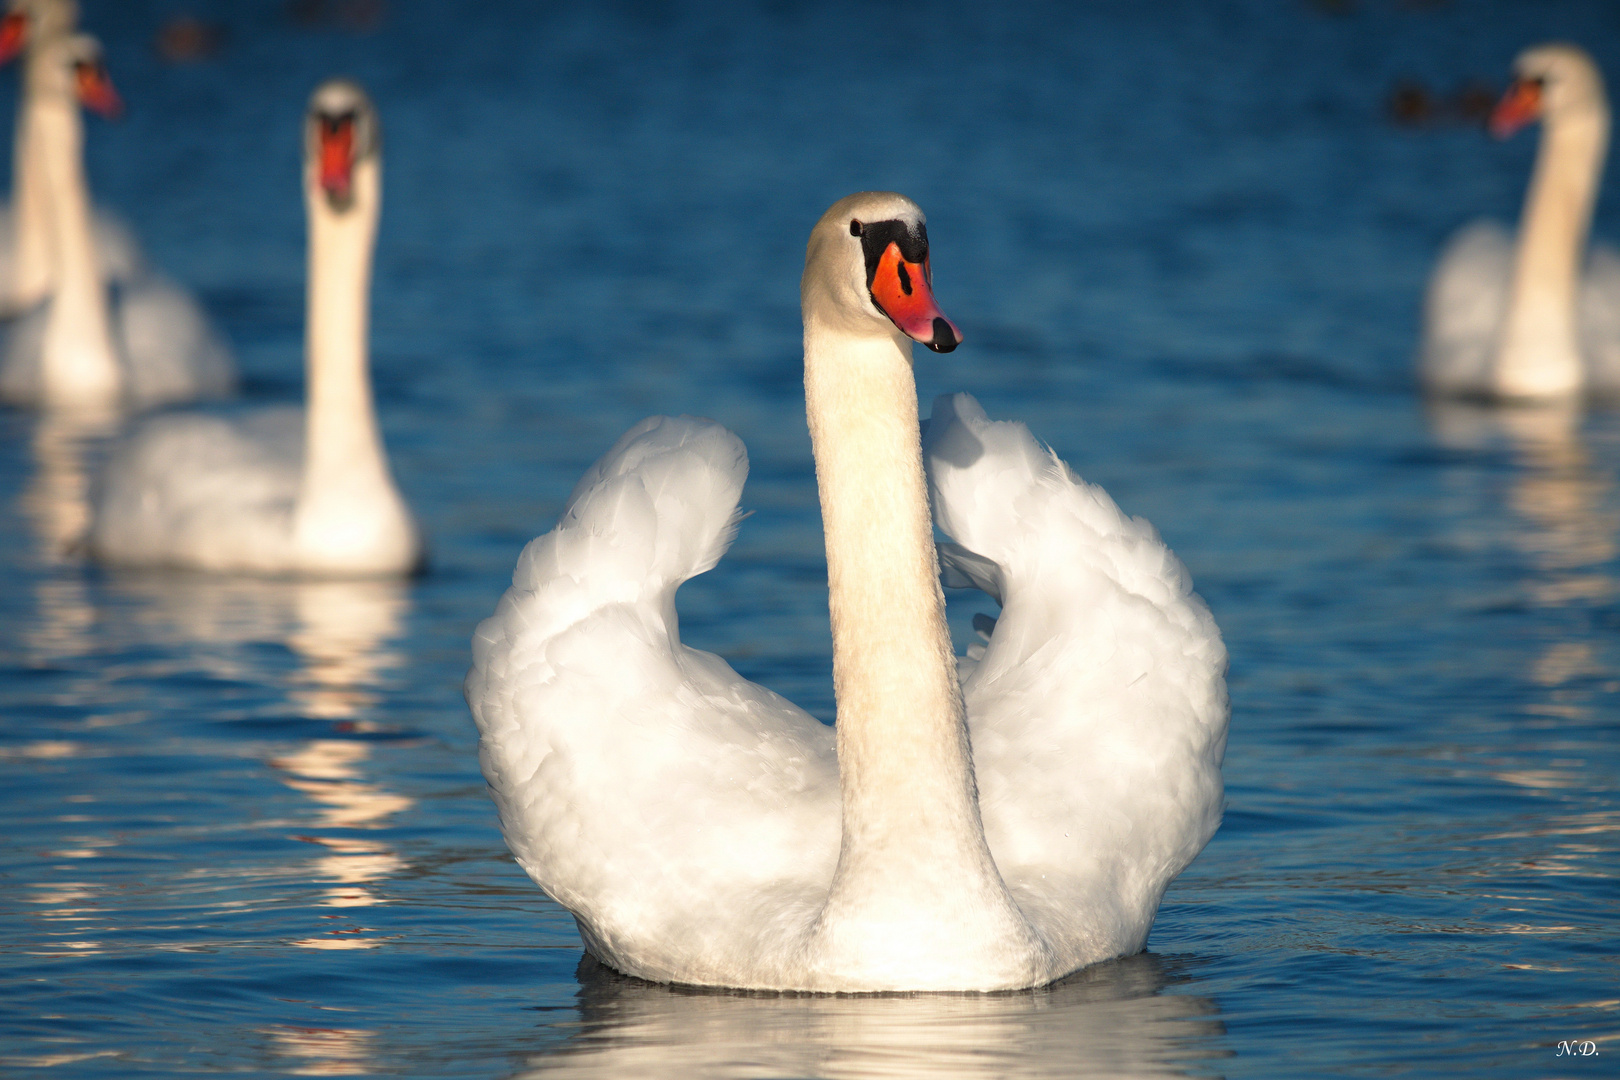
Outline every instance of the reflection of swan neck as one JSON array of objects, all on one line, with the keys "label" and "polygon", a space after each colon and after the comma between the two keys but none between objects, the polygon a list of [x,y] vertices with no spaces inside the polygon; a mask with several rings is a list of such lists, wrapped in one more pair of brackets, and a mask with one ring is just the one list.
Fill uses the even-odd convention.
[{"label": "reflection of swan neck", "polygon": [[1546,397],[1577,392],[1583,380],[1577,325],[1577,299],[1583,253],[1608,138],[1609,122],[1607,106],[1599,100],[1571,113],[1547,113],[1523,213],[1507,314],[1502,334],[1498,366],[1498,388],[1505,396]]},{"label": "reflection of swan neck", "polygon": [[52,560],[61,558],[83,539],[90,520],[90,481],[86,461],[92,443],[113,433],[117,422],[117,411],[55,410],[41,417],[32,442],[38,469],[21,499],[45,545],[45,555]]},{"label": "reflection of swan neck", "polygon": [[44,398],[55,405],[115,401],[121,391],[121,374],[112,343],[105,293],[91,226],[90,203],[83,170],[82,123],[77,100],[67,83],[71,76],[59,57],[47,56],[28,94],[37,99],[31,120],[42,160],[42,179],[46,185],[57,277],[44,333],[41,358]]}]

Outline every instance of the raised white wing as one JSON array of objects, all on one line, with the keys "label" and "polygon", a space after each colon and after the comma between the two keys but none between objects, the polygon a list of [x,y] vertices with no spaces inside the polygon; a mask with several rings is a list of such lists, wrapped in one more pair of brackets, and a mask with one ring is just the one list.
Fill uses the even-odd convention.
[{"label": "raised white wing", "polygon": [[1096,958],[1098,946],[1115,942],[1122,953],[1141,947],[1164,889],[1203,847],[1220,823],[1223,787],[1220,774],[1229,714],[1224,678],[1227,654],[1209,610],[1192,591],[1188,573],[1148,522],[1124,515],[1101,488],[1083,482],[1017,423],[989,421],[973,397],[961,394],[937,399],[923,439],[937,526],[956,542],[941,546],[948,584],[976,584],[1002,601],[1002,611],[978,664],[965,665],[964,688],[986,837],[1001,873],[1032,924],[1060,951]]},{"label": "raised white wing", "polygon": [[715,565],[732,539],[748,459],[740,441],[721,426],[702,419],[653,417],[632,428],[579,482],[554,530],[528,544],[495,614],[478,627],[465,693],[481,735],[480,756],[508,844],[531,878],[575,915],[594,952],[622,970],[656,980],[700,981],[704,971],[748,970],[759,953],[781,952],[784,938],[801,934],[826,896],[839,847],[839,793],[832,731],[775,693],[742,679],[721,658],[681,645],[673,604],[678,585]]}]

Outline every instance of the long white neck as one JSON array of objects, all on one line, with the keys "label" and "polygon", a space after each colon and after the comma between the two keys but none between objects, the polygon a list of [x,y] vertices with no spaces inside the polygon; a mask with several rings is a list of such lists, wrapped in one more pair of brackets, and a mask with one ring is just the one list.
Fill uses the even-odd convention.
[{"label": "long white neck", "polygon": [[107,301],[92,231],[90,201],[83,169],[81,116],[78,103],[69,93],[29,93],[39,99],[32,107],[33,146],[41,160],[40,178],[46,186],[51,248],[55,257],[55,282],[42,345],[41,368],[45,402],[54,405],[97,405],[116,401],[121,396],[123,379],[110,332]]},{"label": "long white neck", "polygon": [[1499,346],[1496,377],[1498,392],[1507,397],[1546,398],[1579,392],[1585,379],[1578,332],[1577,302],[1586,239],[1608,139],[1609,119],[1606,107],[1597,106],[1569,116],[1547,115],[1523,212],[1509,302]]},{"label": "long white neck", "polygon": [[72,33],[78,17],[77,5],[69,0],[52,0],[28,4],[29,40],[23,62],[22,84],[14,142],[12,203],[15,244],[13,263],[13,291],[10,302],[17,311],[35,305],[50,292],[54,271],[48,198],[48,180],[44,177],[38,107],[47,95],[41,92],[41,85],[54,80],[45,65],[56,62],[46,45]]},{"label": "long white neck", "polygon": [[48,293],[53,272],[49,239],[51,226],[39,139],[38,114],[41,96],[30,89],[40,77],[32,71],[40,62],[39,49],[29,49],[24,61],[23,91],[18,104],[13,157],[12,205],[14,239],[12,296],[8,299],[15,310],[31,307]]},{"label": "long white neck", "polygon": [[917,964],[959,965],[965,949],[982,969],[982,952],[1029,954],[1034,947],[1032,934],[1010,899],[983,837],[964,711],[944,609],[921,455],[917,400],[907,340],[899,334],[855,334],[807,310],[805,314],[805,377],[807,413],[816,465],[828,563],[843,830],[839,863],[819,927],[823,945],[845,966],[854,963],[880,984],[888,967],[917,974]]},{"label": "long white neck", "polygon": [[353,166],[353,207],[343,214],[332,209],[319,185],[306,178],[309,239],[307,278],[306,363],[307,404],[303,477],[294,523],[294,541],[303,569],[336,572],[399,572],[408,568],[415,555],[414,527],[393,482],[376,422],[369,371],[368,335],[371,264],[380,204],[380,164],[374,156]]}]

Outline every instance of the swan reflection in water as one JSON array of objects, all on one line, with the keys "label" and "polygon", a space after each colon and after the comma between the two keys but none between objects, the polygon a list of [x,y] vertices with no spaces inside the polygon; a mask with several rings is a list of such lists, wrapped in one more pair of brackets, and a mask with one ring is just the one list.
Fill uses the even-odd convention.
[{"label": "swan reflection in water", "polygon": [[[1476,451],[1506,442],[1518,465],[1505,499],[1517,526],[1506,539],[1527,558],[1534,574],[1527,583],[1528,597],[1537,607],[1559,607],[1574,603],[1607,601],[1616,594],[1616,580],[1604,569],[1620,551],[1620,514],[1613,503],[1613,479],[1593,466],[1581,435],[1582,408],[1577,401],[1501,407],[1458,402],[1433,402],[1429,408],[1430,423],[1438,443],[1449,449]],[[1555,673],[1562,665],[1555,661],[1547,671]]]},{"label": "swan reflection in water", "polygon": [[[124,601],[133,601],[129,623],[147,639],[183,646],[187,662],[224,681],[286,686],[286,702],[299,719],[325,721],[335,737],[314,737],[264,759],[270,774],[309,801],[307,810],[266,824],[317,850],[313,858],[266,867],[267,876],[284,881],[292,895],[308,895],[306,883],[317,883],[309,927],[320,931],[286,943],[294,948],[322,950],[374,949],[384,942],[371,928],[351,922],[346,911],[383,903],[373,887],[406,865],[394,848],[373,834],[415,804],[413,798],[388,790],[370,771],[376,742],[363,737],[381,730],[371,717],[390,672],[404,661],[394,644],[402,636],[410,602],[407,588],[395,581],[298,581],[215,578],[199,575],[120,575],[110,586]],[[361,1029],[279,1026],[263,1032],[291,1075],[347,1075],[370,1072],[377,1033]],[[294,671],[266,670],[266,653],[252,646],[283,643],[298,661]],[[316,914],[323,909],[345,909],[345,914]]]},{"label": "swan reflection in water", "polygon": [[[379,703],[381,686],[403,658],[392,645],[402,634],[410,600],[406,587],[395,581],[301,581],[213,578],[200,575],[163,574],[119,577],[111,588],[125,599],[139,600],[129,620],[148,639],[185,645],[188,663],[200,665],[216,678],[251,683],[285,683],[291,709],[301,718],[330,722],[332,734],[363,736],[313,738],[265,759],[276,779],[313,802],[313,814],[277,824],[296,827],[295,839],[318,846],[322,853],[298,869],[297,878],[325,884],[318,903],[328,907],[364,907],[380,902],[368,886],[403,867],[403,861],[390,846],[363,833],[385,828],[391,818],[414,805],[412,798],[389,790],[367,775],[376,742],[363,737],[381,730],[368,716]],[[318,949],[372,948],[380,943],[360,930],[344,927],[295,944]],[[292,673],[265,672],[263,655],[246,646],[283,642],[299,662]]]},{"label": "swan reflection in water", "polygon": [[[1609,568],[1620,551],[1620,519],[1613,476],[1594,463],[1582,438],[1583,407],[1568,401],[1528,406],[1495,407],[1461,403],[1430,403],[1430,423],[1438,443],[1450,449],[1477,451],[1505,443],[1513,453],[1515,468],[1504,498],[1511,515],[1505,540],[1529,563],[1524,596],[1533,607],[1547,609],[1609,603],[1620,591]],[[1559,730],[1564,750],[1555,761],[1494,759],[1488,775],[1519,792],[1555,797],[1560,790],[1585,788],[1590,783],[1578,728],[1603,722],[1594,698],[1620,691],[1620,682],[1614,681],[1614,656],[1601,635],[1576,632],[1547,641],[1525,666],[1525,677],[1543,692],[1525,707],[1533,725]],[[1486,839],[1543,837],[1548,844],[1532,866],[1542,875],[1592,873],[1594,857],[1608,857],[1590,843],[1590,833],[1612,833],[1620,824],[1613,812],[1538,814]]]},{"label": "swan reflection in water", "polygon": [[44,412],[38,417],[31,441],[36,468],[20,499],[21,508],[33,527],[40,544],[40,555],[48,564],[72,560],[88,529],[91,479],[100,448],[117,431],[120,414],[109,410],[64,411]]},{"label": "swan reflection in water", "polygon": [[1229,1056],[1216,1004],[1208,998],[1165,990],[1181,979],[1179,962],[1149,953],[1086,968],[1045,989],[1001,994],[779,995],[668,987],[621,976],[587,956],[578,968],[580,1018],[577,1033],[555,1050],[528,1060],[519,1078],[737,1078],[767,1076],[810,1076],[832,1078],[1038,1078],[1182,1076],[1210,1059]]},{"label": "swan reflection in water", "polygon": [[362,1029],[281,1026],[264,1030],[276,1055],[296,1062],[285,1069],[288,1075],[305,1076],[344,1076],[370,1073],[373,1068],[371,1059],[376,1033]]},{"label": "swan reflection in water", "polygon": [[[43,412],[36,420],[30,443],[36,467],[19,498],[19,506],[37,541],[36,559],[46,567],[65,567],[75,562],[88,526],[91,477],[105,441],[117,430],[119,415],[111,410]],[[23,638],[32,663],[51,664],[62,658],[88,655],[97,617],[85,580],[78,573],[36,575],[35,591],[38,620]]]}]

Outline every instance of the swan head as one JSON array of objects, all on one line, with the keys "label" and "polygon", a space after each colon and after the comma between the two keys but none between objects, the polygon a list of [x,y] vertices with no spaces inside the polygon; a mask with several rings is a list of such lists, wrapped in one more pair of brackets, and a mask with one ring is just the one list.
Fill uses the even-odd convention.
[{"label": "swan head", "polygon": [[864,192],[846,197],[830,207],[811,232],[800,291],[807,318],[817,318],[858,334],[891,333],[895,330],[937,352],[950,352],[961,342],[962,334],[940,311],[932,294],[926,219],[919,206],[904,196],[886,192]]},{"label": "swan head", "polygon": [[78,10],[76,0],[11,0],[7,7],[7,13],[0,21],[0,64],[8,63],[24,50],[29,44],[71,32],[77,22]]},{"label": "swan head", "polygon": [[306,168],[311,184],[317,186],[328,207],[338,213],[348,212],[355,204],[355,172],[358,167],[377,158],[380,152],[380,127],[376,111],[368,95],[358,84],[346,79],[333,79],[320,84],[311,97],[305,121],[305,150]]},{"label": "swan head", "polygon": [[115,119],[122,114],[123,104],[112,83],[105,66],[101,44],[96,38],[86,34],[66,34],[35,42],[38,62],[28,67],[31,90],[45,97],[76,101],[107,119]]},{"label": "swan head", "polygon": [[1573,44],[1552,43],[1537,46],[1521,52],[1514,62],[1514,80],[1493,112],[1490,121],[1491,132],[1501,139],[1539,118],[1551,123],[1564,118],[1607,115],[1607,102],[1602,76],[1589,54]]}]

